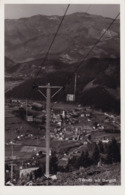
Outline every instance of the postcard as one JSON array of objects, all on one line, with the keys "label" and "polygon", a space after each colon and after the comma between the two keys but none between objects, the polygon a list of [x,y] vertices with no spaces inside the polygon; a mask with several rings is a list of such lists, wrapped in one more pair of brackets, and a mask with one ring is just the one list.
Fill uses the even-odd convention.
[{"label": "postcard", "polygon": [[0,24],[2,29],[0,39],[1,43],[1,80],[2,86],[0,105],[1,103],[1,147],[0,152],[1,156],[0,169],[1,178],[0,185],[0,194],[20,194],[24,193],[29,194],[40,193],[47,194],[52,193],[81,194],[86,193],[103,194],[107,193],[124,194],[124,133],[124,60],[125,38],[124,40],[125,24],[125,4],[124,0],[116,1],[112,0],[70,1],[19,1],[6,0],[0,4],[1,16]]}]

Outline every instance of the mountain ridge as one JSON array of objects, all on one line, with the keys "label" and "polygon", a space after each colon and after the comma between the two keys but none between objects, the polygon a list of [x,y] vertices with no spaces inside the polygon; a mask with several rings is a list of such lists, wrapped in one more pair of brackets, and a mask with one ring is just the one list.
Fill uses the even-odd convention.
[{"label": "mountain ridge", "polygon": [[[61,20],[62,16],[56,16],[59,20],[51,20],[47,18],[53,16],[44,16],[38,15],[27,18],[20,19],[14,20],[5,20],[5,46],[6,56],[13,59],[17,62],[23,61],[28,58],[38,58],[45,55]],[[86,54],[88,51],[101,35],[102,31],[107,28],[110,23],[111,23],[111,19],[108,19],[101,16],[95,16],[88,14],[82,13],[78,14],[74,13],[76,14],[67,15],[64,20],[60,29],[53,45],[50,51],[50,55],[57,55],[58,58],[63,54],[67,54],[72,57],[75,54],[77,57],[78,62],[82,56]],[[103,39],[100,52],[100,46],[97,47],[99,48],[95,48],[95,52],[92,57],[108,57],[114,54],[115,57],[118,57],[119,53],[116,51],[115,47],[111,48],[107,53],[105,46],[108,40],[107,41]],[[117,20],[110,29],[114,33],[112,37],[110,37],[111,42],[118,45],[119,43],[119,23]]]}]

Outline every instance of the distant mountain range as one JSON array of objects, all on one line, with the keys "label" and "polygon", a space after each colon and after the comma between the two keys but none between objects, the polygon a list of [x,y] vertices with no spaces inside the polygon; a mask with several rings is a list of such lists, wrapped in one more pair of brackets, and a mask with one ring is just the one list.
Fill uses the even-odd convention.
[{"label": "distant mountain range", "polygon": [[[16,62],[20,62],[29,61],[38,58],[42,58],[45,54],[51,42],[60,22],[62,18],[61,16],[49,16],[38,15],[28,18],[24,18],[13,20],[5,19],[5,46],[6,56],[12,59]],[[74,13],[66,16],[61,27],[50,52],[51,56],[61,57],[59,58],[70,63],[78,61],[83,57],[102,34],[106,29],[111,22],[113,20],[109,18],[105,18],[101,16],[92,15],[85,13]],[[119,20],[115,20],[117,21],[112,25],[111,29],[108,30],[103,39],[93,51],[89,57],[108,58],[115,58],[119,57],[119,40],[120,33],[119,30]]]},{"label": "distant mountain range", "polygon": [[[66,16],[59,32],[51,49],[45,64],[41,67],[42,62],[49,46],[51,42],[62,17],[60,16],[47,16],[39,15],[28,18],[24,18],[16,20],[5,20],[5,74],[11,77],[20,76],[27,78],[19,87],[16,87],[6,93],[6,97],[26,98],[34,98],[39,99],[39,93],[32,91],[32,83],[37,72],[41,69],[37,82],[43,84],[49,82],[52,84],[59,84],[63,85],[68,77],[73,76],[70,80],[63,91],[57,96],[57,100],[64,100],[67,93],[73,93],[74,77],[74,71],[86,55],[93,45],[106,30],[112,20],[111,18],[105,18],[101,16],[92,15],[85,13],[76,13]],[[84,105],[90,105],[108,111],[120,112],[120,23],[118,18],[107,32],[103,38],[86,59],[81,64],[80,68],[77,73],[78,74],[77,85],[77,101]]]}]

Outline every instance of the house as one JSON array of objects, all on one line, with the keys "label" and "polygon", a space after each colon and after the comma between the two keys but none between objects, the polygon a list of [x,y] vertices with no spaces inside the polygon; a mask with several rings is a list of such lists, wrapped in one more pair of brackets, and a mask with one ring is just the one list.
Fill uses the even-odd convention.
[{"label": "house", "polygon": [[102,143],[109,143],[110,141],[107,137],[107,140],[105,137],[102,141]]},{"label": "house", "polygon": [[6,184],[6,186],[13,186],[15,185],[11,182],[9,180]]},{"label": "house", "polygon": [[69,159],[65,157],[64,159],[64,157],[58,161],[58,167],[61,169],[66,169],[66,168],[68,164]]},{"label": "house", "polygon": [[21,103],[21,101],[20,100],[12,99],[11,98],[10,103]]},{"label": "house", "polygon": [[34,171],[39,169],[39,167],[35,167],[31,168],[21,169],[19,174],[20,178],[23,177],[24,177],[30,174]]},{"label": "house", "polygon": [[33,103],[32,106],[33,111],[34,110],[41,111],[43,109],[43,105],[39,103]]},{"label": "house", "polygon": [[26,116],[26,121],[29,122],[33,122],[33,116]]}]

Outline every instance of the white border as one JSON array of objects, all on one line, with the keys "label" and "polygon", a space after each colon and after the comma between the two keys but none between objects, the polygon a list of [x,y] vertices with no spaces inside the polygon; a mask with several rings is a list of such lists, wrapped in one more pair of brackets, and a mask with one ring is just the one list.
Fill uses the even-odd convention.
[{"label": "white border", "polygon": [[15,0],[4,0],[4,4],[10,4],[8,3],[13,4],[111,4],[109,3],[114,4],[119,4],[124,0],[58,0],[60,1],[56,0],[35,0],[37,1],[33,0],[17,0],[19,1]]},{"label": "white border", "polygon": [[[0,88],[0,194],[5,195],[21,195],[25,194],[28,195],[28,194],[32,195],[43,194],[47,195],[51,193],[52,194],[70,194],[74,195],[79,194],[91,194],[95,195],[106,194],[121,195],[125,194],[125,167],[124,169],[125,163],[125,146],[124,142],[125,134],[125,121],[124,117],[125,103],[124,99],[125,87],[124,81],[125,65],[124,66],[125,58],[125,37],[124,39],[125,33],[125,0],[70,0],[59,0],[61,1],[53,0],[55,1],[49,0],[4,0],[0,0],[0,55],[0,79],[1,83]],[[122,160],[121,164],[122,182],[121,186],[79,186],[67,187],[58,186],[60,187],[54,186],[34,186],[30,187],[22,186],[8,187],[10,186],[4,186],[4,4],[70,4],[120,4],[121,10],[120,9],[121,38],[121,92],[121,147],[122,155],[121,153]]]}]

